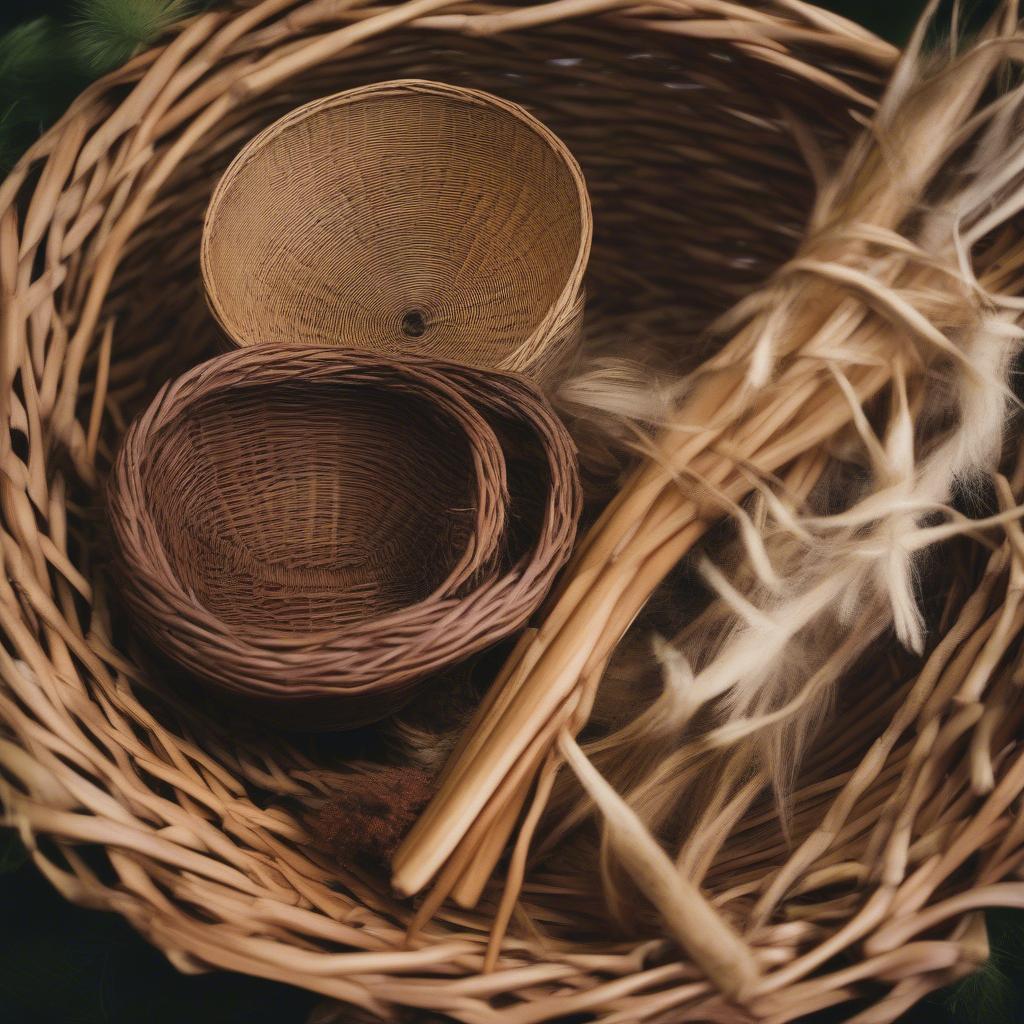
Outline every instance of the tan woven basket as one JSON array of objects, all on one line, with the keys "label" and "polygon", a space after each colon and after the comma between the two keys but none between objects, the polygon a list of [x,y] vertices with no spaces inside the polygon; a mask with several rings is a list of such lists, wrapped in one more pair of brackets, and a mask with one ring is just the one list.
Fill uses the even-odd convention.
[{"label": "tan woven basket", "polygon": [[[954,700],[1005,608],[1006,572],[962,573],[948,591],[945,636],[919,679],[880,658],[795,780],[789,837],[771,805],[708,801],[693,814],[711,822],[690,876],[756,953],[760,988],[737,1003],[635,905],[636,937],[611,930],[603,907],[569,877],[533,865],[492,972],[482,973],[500,887],[487,889],[475,910],[442,910],[410,948],[405,938],[416,904],[395,899],[386,874],[341,866],[311,847],[306,821],[347,774],[344,757],[212,716],[155,682],[122,638],[89,507],[129,421],[166,381],[216,348],[219,334],[203,302],[198,255],[203,213],[222,171],[247,140],[300,103],[396,76],[440,80],[524,104],[565,141],[584,169],[596,214],[586,317],[594,332],[627,340],[640,332],[677,368],[705,355],[684,342],[766,279],[794,252],[813,202],[816,177],[861,129],[898,54],[851,23],[797,0],[748,6],[704,0],[667,4],[580,0],[498,7],[427,0],[377,5],[272,0],[200,15],[182,24],[168,41],[87,90],[0,186],[0,286],[3,292],[2,546],[0,756],[6,817],[20,828],[38,866],[67,898],[120,913],[183,970],[230,969],[288,982],[344,1002],[335,1019],[437,1015],[474,1024],[602,1019],[604,1024],[783,1021],[846,1002],[862,1024],[892,1021],[922,995],[968,971],[986,951],[976,909],[1020,899],[1021,818],[1011,811],[1024,786],[1019,700],[1003,706],[982,690],[969,708]],[[874,828],[891,826],[904,843],[879,875]],[[971,723],[984,723],[997,758],[986,762],[969,738]],[[987,790],[964,787],[976,762],[991,771]]]},{"label": "tan woven basket", "polygon": [[213,194],[203,236],[202,265],[210,307],[230,339],[240,345],[271,341],[356,346],[378,351],[428,354],[473,365],[547,375],[564,362],[578,335],[583,309],[582,279],[591,245],[591,208],[582,174],[572,154],[552,133],[518,105],[475,90],[424,81],[396,81],[359,88],[301,106],[259,134],[235,158]]},{"label": "tan woven basket", "polygon": [[355,727],[394,712],[427,676],[469,656],[524,625],[571,552],[580,500],[572,442],[543,399],[522,379],[408,357],[404,362],[356,350],[263,345],[221,355],[168,384],[128,431],[110,479],[108,504],[121,564],[122,593],[149,637],[171,658],[280,723],[315,729]]}]

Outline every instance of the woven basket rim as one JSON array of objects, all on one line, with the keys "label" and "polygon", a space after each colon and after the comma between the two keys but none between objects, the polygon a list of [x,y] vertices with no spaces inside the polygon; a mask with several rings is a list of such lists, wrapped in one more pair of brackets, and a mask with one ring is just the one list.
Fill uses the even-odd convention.
[{"label": "woven basket rim", "polygon": [[[272,370],[271,379],[263,378],[260,383],[268,386],[289,382],[316,382],[322,378],[312,376],[316,360],[360,373],[382,372],[382,379],[355,378],[352,383],[357,387],[388,389],[394,382],[385,380],[388,371],[411,380],[436,395],[440,380],[427,374],[413,374],[415,360],[396,360],[358,350],[272,345],[260,345],[258,357],[242,360],[228,352],[198,365],[166,383],[144,412],[132,423],[126,433],[109,483],[112,487],[130,473],[131,487],[140,486],[139,470],[152,451],[153,441],[186,417],[194,406],[232,391],[252,388],[252,369]],[[498,442],[494,432],[459,394],[446,394],[444,410],[462,429],[476,460],[489,459],[495,479],[479,472],[475,473],[479,509],[494,508],[495,519],[481,513],[477,524],[485,539],[485,547],[475,546],[475,560],[464,552],[436,588],[409,609],[432,605],[466,581],[494,551],[504,525],[505,478]],[[304,648],[313,648],[337,635],[338,630],[303,633],[301,638],[279,635],[265,629],[231,626],[206,609],[211,628],[225,634],[236,634],[268,648],[301,653]],[[376,628],[378,622],[388,623],[388,614],[359,626],[345,626],[346,632]],[[172,592],[184,605],[193,600],[179,583]],[[297,363],[304,350],[309,356],[308,364]]]}]

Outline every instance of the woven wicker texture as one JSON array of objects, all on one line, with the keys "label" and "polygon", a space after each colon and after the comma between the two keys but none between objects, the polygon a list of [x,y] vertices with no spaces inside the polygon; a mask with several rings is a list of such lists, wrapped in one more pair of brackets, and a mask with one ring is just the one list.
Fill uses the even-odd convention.
[{"label": "woven wicker texture", "polygon": [[[0,187],[0,273],[4,318],[0,532],[4,562],[0,616],[6,643],[0,648],[3,802],[48,878],[70,899],[119,912],[185,971],[221,967],[284,980],[348,1003],[337,1019],[433,1011],[464,1022],[516,1024],[595,1016],[605,1022],[788,1021],[821,1007],[861,998],[872,1003],[861,1021],[884,1022],[974,964],[984,947],[972,909],[994,902],[1021,844],[1021,822],[1006,815],[1024,785],[1021,758],[998,758],[989,798],[965,792],[964,717],[951,699],[992,631],[1006,571],[950,590],[949,641],[940,645],[919,682],[880,663],[801,771],[793,797],[793,839],[811,841],[797,860],[773,810],[757,804],[736,821],[710,801],[707,813],[728,821],[729,844],[710,842],[701,885],[715,904],[746,907],[772,887],[771,912],[749,932],[765,974],[759,998],[741,1006],[730,1004],[674,944],[642,927],[638,939],[610,934],[602,908],[575,895],[573,879],[533,870],[493,973],[481,975],[497,894],[488,890],[475,911],[442,911],[411,949],[404,942],[414,905],[393,899],[386,876],[336,864],[308,844],[307,816],[347,777],[344,751],[303,744],[186,702],[146,668],[115,619],[92,506],[126,425],[166,382],[215,349],[220,334],[203,302],[198,255],[203,214],[223,169],[250,138],[300,103],[373,82],[405,76],[483,89],[527,107],[565,141],[585,172],[596,216],[586,315],[592,330],[621,338],[641,329],[676,367],[702,356],[678,343],[751,291],[794,251],[814,196],[814,168],[856,134],[897,54],[859,28],[797,0],[746,7],[705,0],[665,5],[576,0],[502,8],[422,0],[388,6],[268,0],[258,5],[197,15],[167,42],[86,91]],[[910,764],[929,767],[899,828],[944,882],[940,891],[900,889],[905,915],[897,919],[876,885],[870,835]],[[824,912],[800,914],[801,895],[820,890]],[[999,736],[1019,729],[1019,711],[999,713]],[[915,715],[925,704],[933,717],[915,748]]]},{"label": "woven wicker texture", "polygon": [[474,365],[543,374],[562,362],[578,333],[583,309],[582,278],[591,244],[590,205],[580,168],[563,143],[519,106],[479,92],[436,83],[409,81],[373,85],[309,103],[287,115],[251,141],[232,163],[210,201],[203,241],[202,264],[210,306],[228,336],[241,346],[266,341],[349,345],[379,351],[425,353]]},{"label": "woven wicker texture", "polygon": [[149,636],[164,652],[199,676],[257,704],[276,721],[316,728],[353,727],[391,713],[411,695],[414,683],[508,635],[526,622],[570,553],[581,502],[571,439],[541,397],[523,379],[411,358],[400,362],[356,350],[263,345],[220,355],[168,385],[128,431],[109,483],[109,510],[120,554],[122,591]]}]

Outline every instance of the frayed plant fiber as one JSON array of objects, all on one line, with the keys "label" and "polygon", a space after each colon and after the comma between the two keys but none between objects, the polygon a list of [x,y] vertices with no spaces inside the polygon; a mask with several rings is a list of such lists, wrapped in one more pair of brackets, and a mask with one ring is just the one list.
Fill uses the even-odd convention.
[{"label": "frayed plant fiber", "polygon": [[[602,825],[598,875],[603,898],[621,923],[635,922],[637,890],[656,908],[664,926],[725,992],[756,992],[762,969],[730,919],[714,911],[698,888],[712,859],[742,817],[771,788],[785,834],[794,836],[791,796],[798,772],[841,688],[862,686],[869,670],[862,657],[892,636],[918,660],[936,647],[920,604],[931,550],[966,534],[1001,552],[1016,579],[1022,472],[1014,457],[1000,463],[1017,402],[1008,376],[1020,350],[1024,253],[1017,217],[1024,204],[1024,90],[1017,85],[993,101],[992,90],[1024,52],[1012,5],[975,41],[950,58],[922,54],[923,21],[865,132],[836,170],[819,170],[818,197],[798,253],[763,287],[722,317],[711,333],[726,340],[719,351],[678,382],[643,388],[634,345],[628,362],[603,355],[561,391],[567,406],[610,439],[629,437],[628,423],[657,424],[659,432],[631,431],[641,462],[583,542],[538,634],[518,651],[502,690],[478,715],[441,791],[396,858],[395,886],[413,893],[441,869],[430,904],[458,888],[457,864],[476,878],[482,871],[478,857],[467,863],[473,818],[493,815],[518,837],[513,860],[524,855],[535,827],[550,854],[595,812]],[[707,606],[670,639],[654,634],[651,655],[615,665],[615,645],[675,563],[688,555],[710,596]],[[631,703],[600,691],[607,670],[607,683],[637,695],[652,691],[644,676],[660,674],[662,691],[638,716],[578,746],[594,702]],[[958,701],[976,705],[1016,634],[1004,611],[995,647],[964,683]],[[529,787],[502,784],[527,758],[539,774],[525,821],[515,824]],[[960,507],[987,486],[999,504],[986,515],[968,519]],[[732,521],[734,540],[702,550],[701,537],[720,518]],[[763,923],[781,891],[777,882],[752,908],[753,921]],[[503,906],[511,905],[522,872],[511,868]],[[824,826],[805,843],[830,842]],[[571,769],[551,784],[560,761]],[[508,920],[498,913],[496,937]],[[979,741],[978,758],[993,754]]]}]

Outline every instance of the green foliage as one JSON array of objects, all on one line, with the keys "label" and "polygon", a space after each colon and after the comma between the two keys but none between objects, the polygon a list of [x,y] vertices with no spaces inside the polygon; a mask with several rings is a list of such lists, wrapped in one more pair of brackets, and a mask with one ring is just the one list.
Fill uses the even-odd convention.
[{"label": "green foliage", "polygon": [[7,172],[28,145],[59,116],[78,92],[92,79],[118,67],[142,49],[156,42],[175,22],[207,4],[199,0],[76,0],[66,5],[66,19],[45,15],[15,26],[0,36],[0,176]]},{"label": "green foliage", "polygon": [[177,21],[189,14],[196,5],[190,0],[80,0],[77,6],[77,16],[71,31],[73,52],[77,61],[83,68],[96,75],[105,73],[121,65],[142,49],[154,42]]},{"label": "green foliage", "polygon": [[0,87],[5,89],[19,87],[28,90],[45,82],[45,71],[52,58],[57,32],[57,25],[51,17],[41,17],[14,27],[0,38]]},{"label": "green foliage", "polygon": [[67,104],[70,91],[81,87],[83,81],[71,65],[65,35],[59,23],[49,17],[41,17],[14,27],[0,37],[0,171],[6,170],[47,124],[56,118]]},{"label": "green foliage", "polygon": [[962,1021],[966,1024],[987,1024],[991,1022],[1012,1020],[1012,1008],[1015,995],[1012,981],[1004,972],[997,961],[990,959],[985,965],[954,988],[948,995],[946,1006],[950,1014],[958,1021]]},{"label": "green foliage", "polygon": [[0,109],[0,176],[12,167],[27,144],[21,137],[24,133],[23,126],[18,126],[13,109]]},{"label": "green foliage", "polygon": [[991,952],[988,961],[974,973],[949,991],[945,1001],[946,1010],[958,1024],[1005,1024],[1019,1020],[1022,1007],[1022,980],[1024,976],[1024,912],[1009,910],[992,910],[985,916]]}]

